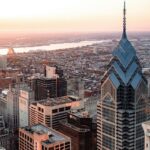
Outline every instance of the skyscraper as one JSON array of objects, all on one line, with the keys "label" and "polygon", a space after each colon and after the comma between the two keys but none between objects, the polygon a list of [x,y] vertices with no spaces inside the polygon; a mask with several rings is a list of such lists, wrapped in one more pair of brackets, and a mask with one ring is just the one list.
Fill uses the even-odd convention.
[{"label": "skyscraper", "polygon": [[126,8],[124,2],[124,7],[123,14],[124,12],[123,25],[123,32],[122,37],[117,47],[113,52],[113,56],[102,79],[101,84],[101,99],[98,104],[97,125],[97,149],[100,150],[144,150],[144,134],[141,123],[147,120],[148,115],[145,110],[146,106],[146,101],[145,101],[147,93],[147,81],[143,75],[139,60],[136,55],[136,51],[130,42],[127,37],[126,30]]},{"label": "skyscraper", "polygon": [[40,100],[48,98],[48,97],[53,98],[57,97],[66,96],[67,94],[67,82],[63,75],[63,71],[59,69],[56,67],[46,67],[45,72],[45,77],[42,77],[34,79],[30,82],[32,82],[32,84],[31,86],[35,94],[35,100]]}]

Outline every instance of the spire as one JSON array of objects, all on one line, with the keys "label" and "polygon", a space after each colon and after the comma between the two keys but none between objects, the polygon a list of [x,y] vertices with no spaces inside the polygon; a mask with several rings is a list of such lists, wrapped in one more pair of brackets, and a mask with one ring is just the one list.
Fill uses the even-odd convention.
[{"label": "spire", "polygon": [[123,31],[122,38],[127,38],[126,31],[126,2],[124,0],[124,4],[123,15]]}]

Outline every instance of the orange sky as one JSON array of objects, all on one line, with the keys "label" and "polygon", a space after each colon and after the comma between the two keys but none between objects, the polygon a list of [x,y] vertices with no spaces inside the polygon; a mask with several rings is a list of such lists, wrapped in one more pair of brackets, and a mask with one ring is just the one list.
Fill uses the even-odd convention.
[{"label": "orange sky", "polygon": [[[123,0],[4,0],[0,2],[0,31],[35,31],[64,32],[72,32],[77,31],[81,32],[81,31],[85,32],[110,31],[118,31],[122,30],[122,18]],[[127,29],[130,31],[145,31],[150,30],[150,0],[127,0]]]}]

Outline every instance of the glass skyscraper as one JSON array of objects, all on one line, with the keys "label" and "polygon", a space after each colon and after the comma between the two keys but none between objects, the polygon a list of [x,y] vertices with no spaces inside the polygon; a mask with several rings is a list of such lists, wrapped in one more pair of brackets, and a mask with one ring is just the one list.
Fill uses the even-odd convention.
[{"label": "glass skyscraper", "polygon": [[145,110],[147,105],[146,101],[147,91],[148,90],[147,85],[147,81],[143,75],[141,66],[139,61],[136,55],[136,51],[128,39],[126,33],[126,13],[125,2],[124,7],[123,13],[124,11],[123,26],[123,32],[122,37],[118,45],[113,52],[113,56],[108,65],[107,70],[104,75],[101,82],[101,99],[97,107],[98,111],[97,120],[97,149],[100,150],[144,150],[144,132],[141,123],[148,119],[148,115]]}]

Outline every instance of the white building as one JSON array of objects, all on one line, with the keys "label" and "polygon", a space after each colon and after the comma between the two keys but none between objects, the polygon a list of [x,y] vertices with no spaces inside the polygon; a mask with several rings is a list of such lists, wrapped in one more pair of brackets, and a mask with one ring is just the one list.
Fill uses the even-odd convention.
[{"label": "white building", "polygon": [[143,150],[150,150],[150,121],[149,121],[142,123],[142,125],[145,135],[145,149]]},{"label": "white building", "polygon": [[44,125],[48,127],[56,128],[56,130],[59,126],[59,122],[62,120],[67,118],[67,113],[71,111],[69,110],[74,110],[83,109],[84,107],[84,101],[75,97],[71,96],[63,96],[65,97],[53,98],[48,98],[48,99],[37,102],[32,103],[30,106],[30,126],[34,125],[39,123]]},{"label": "white building", "polygon": [[46,66],[46,77],[49,78],[57,78],[55,79],[59,78],[59,76],[56,72],[56,69],[58,68],[54,67]]},{"label": "white building", "polygon": [[29,88],[25,88],[27,89],[20,90],[19,101],[19,127],[24,127],[29,125],[29,107],[30,103],[34,101],[34,92]]}]

